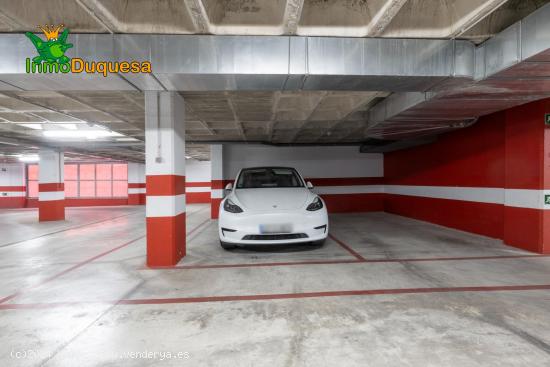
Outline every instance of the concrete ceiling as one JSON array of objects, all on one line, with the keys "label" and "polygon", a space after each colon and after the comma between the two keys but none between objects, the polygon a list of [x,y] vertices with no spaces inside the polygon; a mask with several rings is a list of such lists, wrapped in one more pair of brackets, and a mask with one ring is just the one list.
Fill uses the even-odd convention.
[{"label": "concrete ceiling", "polygon": [[[256,142],[280,144],[340,144],[361,142],[369,136],[367,113],[371,107],[387,96],[388,92],[295,91],[254,92],[247,91],[236,92],[181,92],[186,102],[186,128],[189,156],[201,160],[209,160],[208,142]],[[22,151],[12,142],[23,142],[24,152],[28,151],[27,145],[55,145],[76,152],[95,154],[122,159],[142,161],[144,148],[144,97],[142,92],[90,92],[15,91],[0,93],[0,152],[11,154]],[[74,129],[88,129],[91,124],[122,134],[121,136],[93,140],[61,142],[44,137],[44,131],[64,129],[67,125]]]},{"label": "concrete ceiling", "polygon": [[550,0],[165,0],[161,1],[139,0],[30,0],[18,1],[0,0],[0,32],[36,31],[39,24],[65,24],[74,33],[145,33],[168,34],[265,35],[342,36],[348,37],[463,38],[478,42],[485,40],[548,2]]},{"label": "concrete ceiling", "polygon": [[[169,34],[266,35],[427,38],[464,38],[479,44],[550,1],[546,0],[225,0],[51,0],[47,2],[40,0],[0,0],[0,32],[36,31],[39,24],[64,24],[75,33],[146,33]],[[201,160],[209,159],[208,142],[259,142],[281,144],[333,144],[358,143],[381,133],[368,124],[368,110],[390,95],[389,91],[300,91],[181,92],[186,101],[186,126],[189,156]],[[93,156],[134,161],[144,161],[144,96],[140,91],[14,91],[0,93],[0,160],[11,159],[14,153],[34,152],[41,146],[60,147],[76,158]],[[102,129],[122,135],[91,141],[61,141],[45,139],[44,131],[65,129]]]}]

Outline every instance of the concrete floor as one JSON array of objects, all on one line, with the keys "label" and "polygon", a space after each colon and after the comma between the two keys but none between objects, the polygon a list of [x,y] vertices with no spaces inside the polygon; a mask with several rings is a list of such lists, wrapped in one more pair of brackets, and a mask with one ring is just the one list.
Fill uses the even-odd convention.
[{"label": "concrete floor", "polygon": [[498,241],[384,213],[331,215],[332,237],[321,249],[307,246],[225,252],[218,246],[215,221],[209,221],[209,206],[188,205],[188,254],[175,269],[144,269],[145,249],[144,207],[92,208],[67,208],[67,222],[39,224],[32,210],[0,210],[0,359],[2,366],[278,366],[550,366],[550,257],[538,256],[505,246]]}]

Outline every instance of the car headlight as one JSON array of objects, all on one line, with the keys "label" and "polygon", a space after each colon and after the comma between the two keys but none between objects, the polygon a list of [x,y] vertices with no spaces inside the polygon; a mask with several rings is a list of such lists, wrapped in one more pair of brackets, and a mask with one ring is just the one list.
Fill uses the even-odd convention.
[{"label": "car headlight", "polygon": [[307,206],[306,210],[311,211],[315,211],[319,210],[323,208],[323,204],[322,200],[318,197],[316,197],[312,203]]},{"label": "car headlight", "polygon": [[224,210],[231,213],[239,213],[243,212],[242,208],[241,208],[237,205],[233,203],[230,199],[226,199],[223,206]]}]

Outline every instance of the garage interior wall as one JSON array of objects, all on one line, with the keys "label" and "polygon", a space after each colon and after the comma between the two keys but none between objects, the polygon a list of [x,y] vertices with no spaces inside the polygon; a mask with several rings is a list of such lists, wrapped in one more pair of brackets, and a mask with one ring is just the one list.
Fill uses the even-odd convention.
[{"label": "garage interior wall", "polygon": [[[38,207],[38,201],[36,197],[28,197],[27,192],[27,165],[24,163],[0,163],[0,208],[15,208]],[[83,199],[85,198],[70,198],[66,199],[66,206],[72,207],[87,206],[103,206],[134,205],[141,205],[145,204],[145,186],[144,165],[128,162],[128,197]],[[187,160],[186,167],[186,188],[187,194],[186,198],[188,203],[210,203],[210,178],[211,170],[209,161],[200,161],[192,160]],[[138,200],[132,202],[131,197],[134,191],[139,192]],[[134,168],[141,169],[141,173],[136,173]],[[93,164],[102,162],[87,162]]]},{"label": "garage interior wall", "polygon": [[26,200],[25,166],[23,163],[5,163],[0,165],[0,208],[21,208],[25,206]]},{"label": "garage interior wall", "polygon": [[330,212],[350,212],[383,211],[383,154],[361,154],[357,146],[326,146],[322,147],[304,146],[285,147],[262,145],[246,145],[223,145],[223,176],[225,182],[232,182],[242,167],[267,166],[287,166],[296,168],[304,177],[314,185],[314,191],[323,197]]},{"label": "garage interior wall", "polygon": [[210,203],[211,179],[211,165],[210,161],[200,161],[192,159],[186,160],[186,201],[191,204],[196,203]]},{"label": "garage interior wall", "polygon": [[504,240],[505,244],[540,253],[550,253],[550,205],[545,204],[545,195],[550,194],[550,129],[545,126],[545,113],[550,112],[550,98],[483,117],[473,126],[460,131],[442,135],[437,142],[427,145],[385,154],[384,166],[385,174],[385,192],[384,211]]},{"label": "garage interior wall", "polygon": [[[550,98],[482,117],[474,126],[458,131],[441,135],[435,143],[384,154],[361,154],[356,146],[300,146],[288,147],[247,144],[223,144],[223,185],[233,181],[241,167],[272,165],[296,167],[315,187],[314,191],[324,198],[330,212],[355,212],[384,211],[499,239],[510,245],[539,253],[550,253],[550,205],[545,204],[545,195],[550,195],[550,129],[544,125],[545,114],[550,112]],[[26,196],[25,164],[0,164],[0,208],[18,208],[35,205]],[[209,203],[211,190],[211,161],[186,160],[186,199],[188,203]],[[125,199],[121,199],[113,205],[124,205],[129,202]]]}]

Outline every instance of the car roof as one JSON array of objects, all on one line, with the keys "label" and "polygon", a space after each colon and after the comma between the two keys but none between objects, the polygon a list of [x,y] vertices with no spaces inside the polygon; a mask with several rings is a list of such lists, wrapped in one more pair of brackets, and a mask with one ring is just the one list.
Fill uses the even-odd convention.
[{"label": "car roof", "polygon": [[242,168],[242,170],[262,169],[274,169],[289,169],[296,170],[296,169],[292,167],[276,166],[259,166],[257,167],[250,167]]}]

